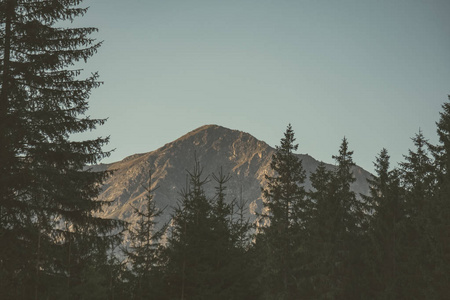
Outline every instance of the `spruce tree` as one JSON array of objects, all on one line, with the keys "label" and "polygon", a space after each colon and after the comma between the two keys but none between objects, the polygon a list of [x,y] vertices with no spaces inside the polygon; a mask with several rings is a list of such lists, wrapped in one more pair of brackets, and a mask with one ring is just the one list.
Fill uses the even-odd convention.
[{"label": "spruce tree", "polygon": [[[48,1],[40,0],[30,1],[4,0],[0,3],[0,228],[0,288],[5,298],[46,298],[55,285],[66,286],[65,295],[78,283],[70,278],[75,263],[80,262],[80,256],[74,257],[79,246],[94,247],[94,243],[107,243],[106,238],[120,223],[94,217],[93,212],[101,210],[104,203],[94,200],[100,190],[100,184],[108,174],[104,172],[91,172],[85,169],[86,165],[95,163],[109,154],[101,149],[108,142],[108,138],[80,141],[71,140],[71,135],[93,129],[104,123],[105,119],[91,119],[85,115],[91,90],[100,85],[96,72],[87,78],[79,78],[81,70],[75,68],[73,64],[89,59],[101,45],[89,36],[98,29],[92,28],[59,28],[60,21],[71,21],[86,14],[87,9],[78,7],[80,0],[64,1]],[[83,242],[80,236],[102,236],[102,239],[93,238],[90,243]],[[33,288],[23,289],[24,285]]]},{"label": "spruce tree", "polygon": [[436,248],[440,251],[435,251],[436,263],[436,267],[433,276],[435,280],[433,284],[436,290],[438,297],[444,298],[446,295],[448,284],[450,282],[450,94],[448,98],[449,101],[441,105],[443,110],[440,114],[440,118],[437,124],[437,131],[439,139],[439,144],[431,147],[433,155],[435,159],[435,169],[437,172],[437,187],[435,197],[435,202],[432,211],[434,223],[433,228],[434,236],[436,240]]},{"label": "spruce tree", "polygon": [[407,192],[407,205],[408,213],[411,218],[418,217],[426,209],[427,201],[432,198],[434,193],[435,177],[433,163],[429,155],[428,148],[428,142],[420,130],[412,140],[417,151],[409,150],[409,154],[404,156],[405,162],[400,163],[402,176],[402,184]]},{"label": "spruce tree", "polygon": [[301,161],[294,153],[298,148],[298,144],[294,144],[295,140],[294,132],[290,123],[281,141],[281,145],[277,147],[270,166],[274,173],[273,177],[266,174],[267,188],[263,190],[264,202],[266,214],[262,215],[268,225],[262,228],[262,234],[258,237],[260,245],[263,249],[264,265],[261,271],[263,288],[267,297],[275,297],[279,299],[296,299],[299,295],[297,285],[300,280],[298,272],[302,266],[301,253],[297,252],[302,246],[302,235],[304,227],[306,204],[304,185],[306,176]]},{"label": "spruce tree", "polygon": [[149,182],[147,187],[144,186],[147,192],[145,205],[143,210],[133,206],[133,213],[139,217],[137,222],[129,231],[129,235],[130,243],[129,247],[123,250],[129,264],[132,275],[131,281],[133,294],[133,299],[150,299],[148,298],[158,299],[162,296],[159,294],[161,287],[158,283],[159,279],[158,272],[161,272],[160,267],[160,240],[165,231],[166,226],[162,226],[159,230],[156,229],[157,221],[156,219],[161,215],[163,211],[158,209],[153,200],[153,193],[155,189],[152,189],[152,174],[150,170],[149,175]]},{"label": "spruce tree", "polygon": [[434,246],[434,238],[432,233],[433,221],[436,217],[432,215],[436,190],[435,188],[436,178],[434,164],[429,155],[428,148],[428,142],[420,131],[413,139],[415,150],[409,150],[408,155],[404,156],[405,161],[400,164],[402,186],[405,192],[405,217],[402,223],[402,247],[408,255],[403,257],[398,266],[402,274],[401,278],[402,294],[411,297],[427,297],[433,293],[432,288],[434,279],[432,275],[435,263]]},{"label": "spruce tree", "polygon": [[355,194],[351,189],[351,185],[355,180],[352,170],[354,163],[352,157],[353,151],[348,150],[348,141],[344,138],[339,150],[339,155],[333,156],[336,162],[335,170],[329,172],[322,163],[311,177],[313,190],[310,194],[313,210],[311,223],[313,227],[310,231],[312,236],[311,243],[308,248],[312,256],[308,268],[311,273],[313,298],[355,299],[360,297],[361,287],[358,279],[361,263],[361,239],[363,235],[364,213],[362,202],[358,200]]},{"label": "spruce tree", "polygon": [[237,240],[233,235],[232,221],[234,206],[234,200],[230,203],[226,203],[226,185],[231,177],[229,174],[225,175],[221,169],[218,174],[212,174],[213,179],[216,191],[215,196],[212,200],[211,217],[211,239],[209,242],[209,250],[213,253],[213,268],[211,274],[211,281],[219,285],[214,297],[216,299],[232,299],[234,294],[237,292],[236,277],[241,277],[239,270],[240,266],[235,263],[238,254],[235,250],[235,244]]},{"label": "spruce tree", "polygon": [[214,298],[211,288],[207,284],[211,274],[213,264],[211,260],[212,256],[208,250],[212,239],[211,220],[212,203],[206,196],[204,190],[204,186],[209,178],[203,178],[202,169],[199,162],[195,160],[194,170],[187,175],[189,181],[186,187],[181,193],[181,199],[179,204],[174,213],[168,239],[168,244],[166,250],[166,260],[165,273],[167,289],[166,293],[169,298],[186,299],[197,298],[201,299]]},{"label": "spruce tree", "polygon": [[366,222],[365,206],[361,200],[357,198],[356,194],[351,190],[351,186],[356,180],[353,174],[353,168],[355,164],[353,161],[353,151],[349,151],[347,139],[344,137],[339,151],[339,155],[333,157],[337,164],[332,181],[333,199],[337,206],[336,213],[334,217],[334,235],[336,251],[335,262],[336,266],[333,271],[332,279],[334,283],[338,297],[345,299],[354,298],[360,298],[363,288],[360,276],[364,268],[362,257],[362,251],[364,243],[364,237]]},{"label": "spruce tree", "polygon": [[225,175],[221,169],[218,174],[211,174],[215,184],[216,193],[212,201],[211,221],[212,227],[212,239],[210,242],[209,250],[214,254],[214,264],[211,281],[216,285],[215,299],[251,299],[254,293],[250,288],[254,274],[248,257],[248,253],[250,244],[250,237],[249,232],[251,225],[248,219],[245,215],[245,206],[246,202],[242,199],[242,195],[238,202],[235,198],[231,201],[226,201],[227,191],[226,183],[232,178],[229,174]]},{"label": "spruce tree", "polygon": [[305,267],[306,279],[306,283],[302,285],[307,298],[313,299],[322,296],[321,291],[325,291],[328,289],[329,281],[326,276],[331,262],[329,261],[333,250],[333,246],[331,236],[333,226],[332,222],[335,211],[334,203],[331,198],[331,188],[332,172],[328,170],[323,162],[320,162],[315,171],[310,175],[310,179],[312,188],[308,193],[308,198],[311,208],[309,211],[309,220],[306,230],[308,234],[306,249],[306,257],[307,263]]},{"label": "spruce tree", "polygon": [[193,171],[188,173],[189,184],[181,193],[182,198],[174,213],[173,218],[169,232],[168,241],[165,251],[165,261],[164,274],[166,285],[166,296],[170,299],[246,299],[252,294],[249,290],[251,275],[249,262],[246,256],[248,248],[247,233],[250,226],[248,221],[236,214],[235,201],[226,201],[226,185],[230,177],[222,172],[211,175],[216,184],[216,192],[214,197],[210,198],[205,195],[204,185],[209,182],[208,177],[203,178],[202,168],[196,159]]},{"label": "spruce tree", "polygon": [[433,145],[427,144],[431,147],[432,153],[435,159],[438,172],[439,185],[448,192],[448,189],[450,189],[450,148],[450,95],[448,96],[449,102],[442,104],[443,112],[440,112],[440,119],[436,124],[439,141],[439,145]]},{"label": "spruce tree", "polygon": [[370,185],[370,194],[362,197],[368,203],[369,215],[369,220],[367,254],[367,268],[364,273],[368,280],[367,297],[381,299],[397,299],[399,296],[398,288],[399,282],[398,278],[399,274],[397,264],[400,254],[402,250],[399,246],[401,238],[400,224],[404,216],[403,194],[401,191],[399,173],[397,169],[391,170],[389,168],[390,164],[387,150],[383,148],[374,163],[376,175],[372,178],[367,180]]}]

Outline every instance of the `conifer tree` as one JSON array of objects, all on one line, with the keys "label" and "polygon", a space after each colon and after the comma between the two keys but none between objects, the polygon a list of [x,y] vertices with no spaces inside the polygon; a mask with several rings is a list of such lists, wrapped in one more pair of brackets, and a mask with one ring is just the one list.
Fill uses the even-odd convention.
[{"label": "conifer tree", "polygon": [[332,172],[328,170],[323,162],[320,162],[315,171],[310,175],[310,179],[312,188],[308,193],[308,200],[310,204],[309,219],[306,230],[308,234],[306,249],[306,257],[307,263],[305,267],[306,279],[306,283],[301,285],[306,294],[305,298],[315,299],[320,297],[320,292],[327,289],[329,282],[326,277],[330,258],[333,248],[330,229],[334,226],[331,224],[335,211],[334,203],[331,198],[331,188]]},{"label": "conifer tree", "polygon": [[165,251],[165,268],[166,294],[168,298],[185,299],[240,299],[247,298],[252,293],[248,291],[250,280],[248,267],[249,263],[245,256],[247,251],[246,235],[250,226],[248,222],[234,215],[235,201],[226,201],[226,184],[230,178],[229,175],[224,175],[222,171],[212,177],[216,183],[216,190],[215,197],[211,199],[205,195],[204,186],[208,181],[208,177],[203,178],[202,168],[196,159],[193,171],[188,173],[189,182],[187,188],[182,191],[180,205],[176,208],[169,233],[168,242]]},{"label": "conifer tree", "polygon": [[251,245],[251,241],[253,237],[252,233],[250,232],[254,226],[250,222],[247,216],[248,212],[248,200],[243,199],[242,192],[242,186],[241,188],[239,201],[235,201],[233,210],[234,222],[232,225],[233,230],[232,230],[236,245],[236,247],[242,251],[248,250]]},{"label": "conifer tree", "polygon": [[356,181],[352,169],[355,165],[352,158],[353,152],[348,149],[348,140],[344,137],[339,151],[339,155],[333,156],[337,165],[334,176],[334,181],[336,197],[336,203],[340,206],[338,211],[339,217],[336,221],[339,226],[343,226],[338,230],[357,233],[362,225],[364,219],[362,206],[361,202],[357,200],[356,195],[351,189],[351,185]]},{"label": "conifer tree", "polygon": [[448,101],[441,106],[443,110],[440,114],[440,118],[437,124],[437,131],[439,139],[439,144],[435,146],[430,144],[435,163],[435,167],[437,184],[433,206],[431,210],[433,225],[433,236],[436,242],[435,249],[439,249],[439,251],[434,251],[436,259],[435,265],[436,267],[433,274],[434,281],[433,286],[435,289],[437,297],[445,298],[450,277],[450,95],[448,97]]},{"label": "conifer tree", "polygon": [[[37,0],[31,1],[1,0],[0,5],[0,216],[0,288],[5,298],[48,298],[51,287],[68,282],[68,286],[73,287],[75,283],[68,278],[74,265],[81,257],[71,257],[77,252],[71,251],[80,246],[93,248],[93,243],[105,242],[106,238],[121,222],[96,218],[92,213],[101,209],[104,203],[94,200],[100,189],[100,184],[108,174],[104,172],[90,172],[83,167],[94,163],[110,154],[101,150],[109,140],[105,138],[76,142],[69,139],[72,134],[94,129],[106,121],[102,119],[91,119],[85,115],[91,90],[100,85],[96,72],[87,78],[78,78],[82,71],[73,67],[76,62],[89,60],[101,44],[89,37],[96,28],[59,28],[60,21],[71,21],[86,14],[87,9],[78,7],[80,0],[62,1],[51,1]],[[103,239],[92,239],[90,243],[85,243],[80,235],[102,236]],[[35,288],[22,289],[26,286]]]},{"label": "conifer tree", "polygon": [[214,297],[216,299],[250,299],[254,293],[249,289],[252,282],[253,275],[250,262],[247,256],[250,243],[249,231],[251,227],[248,218],[245,217],[245,201],[241,198],[238,203],[234,198],[230,203],[226,199],[227,183],[231,178],[230,174],[225,175],[221,169],[217,175],[213,173],[212,177],[215,183],[216,192],[212,202],[211,220],[213,233],[209,248],[215,257],[214,268],[212,275],[212,282],[218,287]]},{"label": "conifer tree", "polygon": [[351,185],[355,180],[352,171],[354,164],[352,157],[353,151],[348,150],[348,143],[345,137],[340,147],[339,155],[333,156],[336,162],[336,168],[330,173],[322,163],[311,177],[312,184],[314,189],[310,194],[311,200],[314,206],[311,235],[313,235],[312,243],[308,248],[312,257],[308,266],[313,282],[313,298],[356,299],[360,297],[361,289],[358,276],[360,271],[358,267],[361,263],[361,238],[363,234],[364,215],[363,206],[351,189]]},{"label": "conifer tree", "polygon": [[123,250],[128,259],[132,275],[132,281],[133,299],[149,299],[149,297],[156,299],[162,296],[159,293],[161,286],[157,284],[159,280],[158,272],[161,272],[160,267],[160,240],[165,231],[166,226],[162,226],[159,230],[156,229],[157,219],[163,211],[158,209],[153,200],[153,193],[155,189],[152,189],[152,174],[150,170],[148,187],[144,187],[147,193],[144,210],[138,208],[133,206],[133,211],[139,218],[137,222],[129,232],[130,243],[129,247]]},{"label": "conifer tree", "polygon": [[438,184],[448,192],[447,188],[450,189],[450,147],[450,95],[448,96],[449,102],[442,104],[443,112],[440,112],[440,119],[436,124],[439,141],[439,145],[432,145],[428,144],[431,148],[432,153],[435,159],[438,172]]},{"label": "conifer tree", "polygon": [[369,281],[367,294],[367,297],[381,299],[397,299],[399,295],[397,286],[399,286],[397,262],[401,252],[399,245],[401,239],[400,224],[404,216],[403,197],[400,186],[399,172],[396,169],[392,170],[389,169],[390,164],[387,150],[383,148],[374,163],[376,175],[371,179],[367,180],[370,185],[370,194],[362,197],[368,203],[369,213],[368,245],[367,269],[365,273]]},{"label": "conifer tree", "polygon": [[116,254],[118,250],[119,245],[112,245],[109,251],[109,254],[107,258],[106,264],[103,269],[106,279],[107,292],[103,296],[104,299],[112,300],[119,299],[123,299],[130,298],[133,294],[130,287],[133,278],[129,276],[129,270],[126,263],[125,259],[124,259]]},{"label": "conifer tree", "polygon": [[434,193],[435,177],[433,163],[428,152],[428,142],[420,130],[412,139],[416,149],[416,151],[409,150],[408,155],[404,156],[405,162],[400,163],[402,176],[402,186],[406,189],[407,193],[408,214],[413,218],[420,215],[426,208],[427,200],[431,199]]},{"label": "conifer tree", "polygon": [[337,266],[333,271],[335,277],[332,279],[337,287],[337,296],[344,299],[355,298],[360,298],[363,289],[360,276],[364,268],[362,257],[361,249],[363,249],[364,241],[363,237],[365,232],[366,221],[365,208],[363,202],[357,198],[356,194],[351,190],[351,186],[356,180],[353,174],[353,168],[355,165],[352,158],[353,152],[348,149],[348,140],[344,137],[339,151],[339,155],[333,157],[337,164],[332,181],[333,199],[337,205],[337,210],[334,219],[334,234],[336,250],[336,262]]},{"label": "conifer tree", "polygon": [[214,298],[212,292],[211,288],[207,288],[207,283],[211,274],[211,266],[212,268],[211,256],[208,250],[212,239],[211,220],[212,203],[207,198],[204,191],[204,186],[208,179],[203,177],[202,173],[203,171],[198,161],[195,160],[194,170],[188,174],[189,181],[188,185],[181,193],[182,198],[179,205],[175,210],[172,222],[166,251],[167,261],[165,268],[166,272],[167,294],[169,298],[187,299],[194,298]]},{"label": "conifer tree", "polygon": [[238,259],[235,247],[237,240],[233,235],[232,221],[234,206],[234,200],[230,203],[226,203],[226,185],[231,177],[229,174],[225,175],[221,169],[218,174],[212,174],[212,178],[216,185],[215,187],[216,191],[215,196],[212,202],[211,213],[211,239],[209,242],[209,250],[213,253],[213,267],[210,280],[215,283],[221,283],[222,287],[219,286],[214,298],[219,299],[232,299],[233,294],[236,293],[236,280],[241,274],[237,271],[240,266],[235,263],[235,259]]},{"label": "conifer tree", "polygon": [[266,297],[274,297],[280,299],[296,299],[299,295],[296,282],[300,280],[298,272],[301,267],[302,262],[297,251],[301,248],[306,206],[306,193],[303,186],[306,177],[301,160],[293,153],[298,149],[298,144],[294,144],[295,140],[294,132],[289,124],[281,141],[281,145],[276,147],[276,151],[272,158],[271,169],[275,172],[274,176],[266,175],[267,187],[263,192],[265,209],[267,213],[263,216],[268,222],[268,226],[263,227],[259,240],[260,247],[263,247],[265,265],[261,271],[263,277],[262,286],[265,290]]},{"label": "conifer tree", "polygon": [[415,151],[409,150],[408,155],[404,156],[405,161],[400,164],[401,172],[402,186],[405,192],[405,217],[402,223],[402,247],[408,255],[403,257],[398,266],[402,274],[400,286],[404,287],[401,294],[410,297],[427,297],[433,293],[433,274],[435,256],[434,241],[432,230],[434,217],[431,212],[434,206],[436,176],[433,162],[429,156],[428,147],[428,142],[420,131],[413,139],[415,147]]}]

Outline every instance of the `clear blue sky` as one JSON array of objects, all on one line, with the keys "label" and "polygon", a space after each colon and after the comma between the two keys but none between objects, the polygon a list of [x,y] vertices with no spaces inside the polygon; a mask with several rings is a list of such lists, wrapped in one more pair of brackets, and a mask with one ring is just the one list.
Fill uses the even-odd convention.
[{"label": "clear blue sky", "polygon": [[95,26],[101,31],[95,36],[105,44],[84,68],[87,72],[98,71],[105,84],[91,94],[89,115],[96,118],[110,117],[107,124],[82,137],[111,136],[111,143],[105,149],[117,149],[104,163],[120,160],[131,154],[152,151],[204,124],[216,124],[247,132],[273,146],[278,144],[288,123],[292,123],[299,143],[299,152],[309,154],[319,160],[332,163],[331,156],[337,153],[342,138],[346,136],[354,153],[355,162],[369,171],[373,171],[372,162],[382,147],[388,148],[394,166],[412,146],[411,138],[420,128],[432,142],[436,142],[435,126],[440,109],[450,91],[450,1],[420,1],[408,0],[300,1],[241,0],[213,1],[85,0],[83,6],[91,6],[88,14],[72,25],[77,26]]}]

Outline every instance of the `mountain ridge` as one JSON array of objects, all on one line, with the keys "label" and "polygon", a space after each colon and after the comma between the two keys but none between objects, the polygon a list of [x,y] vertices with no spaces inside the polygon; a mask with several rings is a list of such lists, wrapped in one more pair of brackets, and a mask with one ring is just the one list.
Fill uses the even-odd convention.
[{"label": "mountain ridge", "polygon": [[[222,169],[224,173],[229,173],[231,178],[227,185],[228,201],[241,197],[241,189],[243,200],[248,201],[248,215],[253,221],[256,212],[262,208],[261,187],[265,187],[265,174],[273,174],[270,168],[270,163],[275,150],[264,141],[259,140],[250,134],[242,131],[230,129],[214,124],[209,124],[197,128],[153,151],[131,155],[118,162],[94,166],[92,170],[114,170],[113,174],[105,181],[98,199],[112,203],[99,215],[106,218],[118,218],[132,223],[136,221],[132,213],[132,206],[141,207],[146,197],[146,193],[143,185],[147,186],[149,179],[150,169],[152,174],[152,189],[158,187],[154,192],[154,201],[160,209],[166,208],[160,220],[164,223],[169,221],[172,208],[176,206],[179,198],[179,191],[186,186],[186,177],[187,171],[193,168],[195,156],[202,165],[205,177],[213,173],[217,173]],[[368,190],[368,184],[365,179],[371,174],[360,167],[354,166],[354,173],[356,180],[352,187],[355,192],[366,194]],[[296,154],[301,158],[308,177],[320,163],[308,154]],[[211,197],[214,193],[214,185],[211,181],[205,188],[207,195]],[[307,190],[311,187],[308,178],[304,186]],[[333,165],[327,164],[328,168],[332,169]]]}]

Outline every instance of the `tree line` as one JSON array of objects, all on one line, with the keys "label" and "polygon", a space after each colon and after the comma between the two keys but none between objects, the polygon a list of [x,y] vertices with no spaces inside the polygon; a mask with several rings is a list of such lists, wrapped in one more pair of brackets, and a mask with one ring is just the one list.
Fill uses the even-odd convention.
[{"label": "tree line", "polygon": [[[96,28],[59,28],[60,21],[72,21],[88,12],[86,8],[79,8],[80,0],[0,0],[0,290],[2,299],[447,299],[450,276],[450,102],[445,102],[437,124],[439,143],[431,145],[420,131],[413,139],[414,147],[397,167],[391,168],[387,149],[382,149],[375,159],[375,174],[369,179],[370,189],[368,195],[357,195],[352,190],[354,163],[348,141],[344,138],[334,159],[336,167],[329,169],[322,162],[312,174],[306,174],[301,161],[295,153],[298,149],[292,127],[288,126],[272,158],[271,169],[262,192],[265,205],[252,225],[248,220],[245,199],[228,199],[226,186],[230,175],[222,171],[217,174],[204,174],[200,162],[195,159],[185,187],[180,187],[180,199],[169,224],[158,226],[158,217],[163,212],[154,205],[150,174],[145,208],[132,210],[139,217],[136,224],[96,217],[106,203],[96,200],[103,182],[112,172],[92,172],[85,166],[94,164],[111,153],[102,149],[108,142],[108,137],[74,142],[71,135],[94,129],[106,121],[85,116],[91,91],[101,85],[96,73],[82,79],[77,62],[88,60],[102,44],[90,37]],[[207,184],[215,185],[215,195],[207,198],[205,190]],[[124,233],[129,237],[129,247],[122,246]],[[312,189],[305,189],[305,181],[309,175]]]}]

